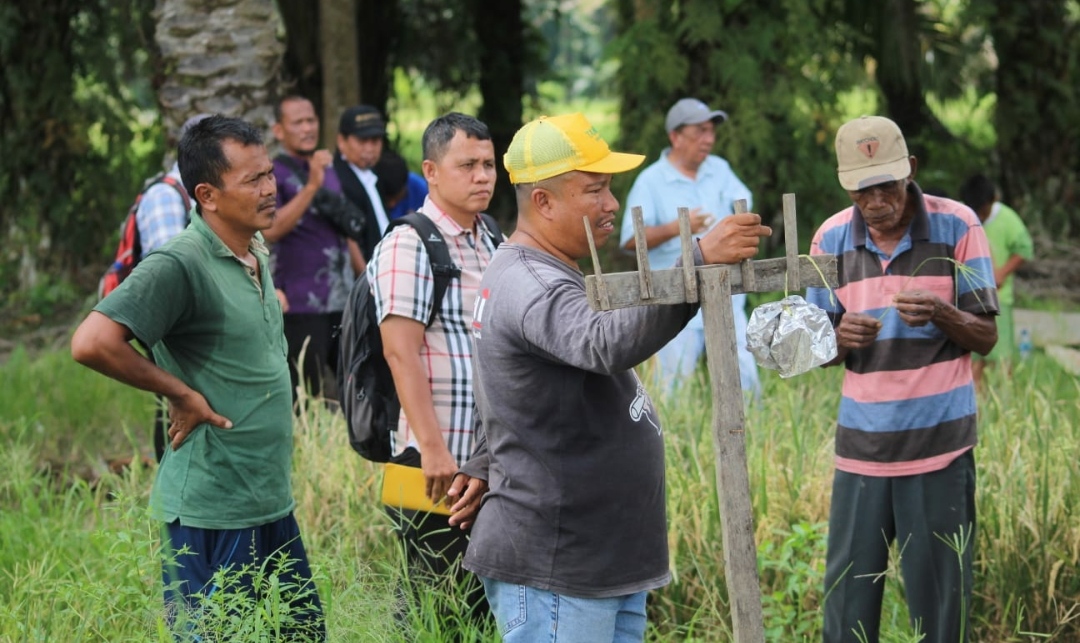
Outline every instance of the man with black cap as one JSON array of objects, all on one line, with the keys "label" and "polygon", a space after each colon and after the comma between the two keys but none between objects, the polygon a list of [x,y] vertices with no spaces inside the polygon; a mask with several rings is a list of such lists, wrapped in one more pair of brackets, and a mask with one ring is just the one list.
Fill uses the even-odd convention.
[{"label": "man with black cap", "polygon": [[[319,121],[311,100],[291,94],[283,98],[275,105],[273,132],[284,152],[273,159],[277,188],[277,213],[272,226],[262,233],[270,244],[274,279],[284,314],[284,328],[288,346],[288,358],[295,401],[297,388],[302,382],[314,396],[321,394],[324,370],[335,372],[337,351],[332,332],[339,323],[354,275],[364,267],[357,243],[347,239],[339,227],[317,207],[322,191],[340,196],[341,188],[337,174],[329,170],[333,159],[327,150],[319,148]],[[297,365],[303,351],[303,361]]]},{"label": "man with black cap", "polygon": [[[627,197],[619,244],[632,252],[635,248],[631,211],[634,206],[642,209],[651,269],[670,269],[681,255],[679,235],[678,208],[689,207],[692,234],[704,233],[720,219],[734,213],[734,201],[745,198],[749,210],[752,206],[752,193],[735,174],[726,160],[711,153],[716,140],[715,127],[727,120],[727,113],[712,109],[696,98],[683,98],[674,104],[667,113],[665,124],[671,146],[661,152],[659,159],[640,173]],[[669,343],[657,353],[656,372],[658,382],[667,392],[692,375],[705,348],[703,320],[699,314]],[[745,294],[732,297],[742,389],[756,395],[760,387],[756,365],[746,346]]]},{"label": "man with black cap", "polygon": [[382,154],[386,132],[385,121],[377,108],[367,105],[358,105],[346,109],[340,117],[337,141],[338,153],[334,158],[334,168],[345,196],[365,214],[364,240],[359,245],[365,263],[370,260],[373,251],[385,231],[389,221],[377,188],[378,178],[372,170]]},{"label": "man with black cap", "polygon": [[827,311],[835,327],[838,356],[828,365],[845,364],[835,443],[835,468],[829,523],[825,579],[824,640],[828,642],[877,641],[883,593],[881,578],[888,566],[890,543],[897,540],[910,618],[929,643],[963,643],[967,638],[972,595],[975,500],[976,401],[971,368],[971,353],[987,354],[996,343],[998,303],[988,241],[975,213],[960,202],[924,194],[914,180],[917,164],[895,122],[881,116],[863,116],[840,127],[835,140],[839,182],[853,204],[829,218],[814,235],[810,254],[830,254],[839,257],[839,287],[833,292],[819,288],[808,288],[806,299]]}]

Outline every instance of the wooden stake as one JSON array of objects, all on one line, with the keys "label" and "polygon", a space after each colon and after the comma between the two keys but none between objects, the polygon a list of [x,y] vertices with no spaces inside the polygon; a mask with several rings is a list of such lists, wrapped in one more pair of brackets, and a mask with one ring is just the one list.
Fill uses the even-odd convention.
[{"label": "wooden stake", "polygon": [[587,236],[594,268],[594,273],[596,277],[597,291],[601,306],[603,310],[610,310],[610,299],[605,281],[603,275],[594,238],[590,219],[584,215],[583,221]]},{"label": "wooden stake", "polygon": [[[752,260],[748,258],[743,260],[740,265],[742,273],[742,283],[746,291],[755,291],[756,285]],[[734,202],[734,213],[738,214],[747,212],[747,200],[743,199],[739,199]]]},{"label": "wooden stake", "polygon": [[685,294],[685,302],[694,303],[698,302],[698,281],[694,263],[693,244],[689,214],[689,209],[681,206],[678,211],[680,234],[682,263]]},{"label": "wooden stake", "polygon": [[[786,192],[783,196],[783,207],[787,280],[786,284],[792,289],[798,289],[797,284],[801,284],[799,262],[798,237],[796,233],[796,203],[795,194]],[[787,295],[788,288],[785,288],[785,295]]]},{"label": "wooden stake", "polygon": [[702,280],[702,309],[713,404],[713,429],[716,463],[716,477],[720,507],[726,580],[732,617],[732,628],[735,643],[765,643],[759,578],[756,563],[756,551],[744,432],[744,400],[740,380],[733,311],[729,278],[730,270],[717,270]]},{"label": "wooden stake", "polygon": [[635,239],[635,246],[640,284],[641,299],[651,299],[652,293],[651,276],[648,257],[648,251],[643,220],[642,207],[634,206],[631,210]]}]

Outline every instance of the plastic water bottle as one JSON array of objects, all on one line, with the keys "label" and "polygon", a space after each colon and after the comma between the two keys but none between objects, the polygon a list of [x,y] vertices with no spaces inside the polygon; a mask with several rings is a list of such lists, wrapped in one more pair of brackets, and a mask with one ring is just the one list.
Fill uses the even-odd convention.
[{"label": "plastic water bottle", "polygon": [[1030,357],[1032,350],[1032,344],[1030,332],[1027,328],[1022,328],[1020,332],[1020,337],[1018,347],[1018,351],[1020,359],[1026,359]]}]

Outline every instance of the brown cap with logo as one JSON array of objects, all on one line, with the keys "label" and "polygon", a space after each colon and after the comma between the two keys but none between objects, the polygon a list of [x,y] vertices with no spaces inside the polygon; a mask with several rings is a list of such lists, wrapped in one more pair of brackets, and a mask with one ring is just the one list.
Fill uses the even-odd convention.
[{"label": "brown cap with logo", "polygon": [[844,189],[854,191],[880,184],[907,178],[911,172],[909,154],[903,134],[897,125],[890,119],[878,116],[863,116],[845,123],[838,131],[835,142],[839,182]]}]

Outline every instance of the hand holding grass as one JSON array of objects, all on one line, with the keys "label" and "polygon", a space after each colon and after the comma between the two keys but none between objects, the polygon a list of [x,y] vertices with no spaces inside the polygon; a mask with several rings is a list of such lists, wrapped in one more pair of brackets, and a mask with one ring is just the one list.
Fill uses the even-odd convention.
[{"label": "hand holding grass", "polygon": [[894,296],[893,302],[900,319],[910,327],[921,327],[934,320],[948,305],[933,293],[925,290],[910,290],[900,292]]},{"label": "hand holding grass", "polygon": [[[849,313],[844,314],[836,330],[837,345],[842,349],[859,349],[871,346],[874,342],[882,327],[882,322],[873,316],[862,313]],[[841,358],[847,351],[841,351]]]},{"label": "hand holding grass", "polygon": [[945,301],[935,294],[921,290],[905,290],[895,295],[893,302],[897,312],[903,322],[911,327],[919,327],[931,322],[950,339],[966,350],[985,355],[991,350],[997,341],[997,330],[994,312],[976,314],[962,310],[950,302]]}]

